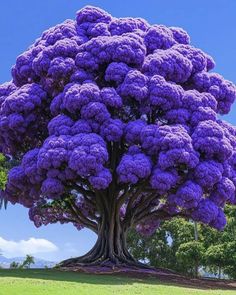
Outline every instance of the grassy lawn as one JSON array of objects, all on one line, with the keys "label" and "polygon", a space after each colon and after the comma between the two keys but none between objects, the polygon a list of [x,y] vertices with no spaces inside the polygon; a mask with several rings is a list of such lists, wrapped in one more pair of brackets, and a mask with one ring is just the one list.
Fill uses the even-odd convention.
[{"label": "grassy lawn", "polygon": [[159,282],[155,279],[138,279],[115,276],[101,276],[72,273],[68,273],[52,270],[0,270],[0,295],[81,295],[110,295],[114,294],[119,295],[139,295],[156,295],[154,294],[163,295],[236,295],[236,291],[210,290],[204,290],[189,288],[173,286]]}]

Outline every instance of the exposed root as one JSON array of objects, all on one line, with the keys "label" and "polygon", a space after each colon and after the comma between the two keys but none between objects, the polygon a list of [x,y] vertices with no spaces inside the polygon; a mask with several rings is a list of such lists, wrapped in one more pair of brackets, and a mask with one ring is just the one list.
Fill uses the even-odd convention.
[{"label": "exposed root", "polygon": [[123,268],[142,269],[146,269],[153,270],[154,268],[147,265],[138,261],[133,261],[135,260],[122,256],[124,257],[117,257],[117,255],[113,255],[112,257],[103,257],[105,256],[95,257],[92,259],[91,255],[87,256],[86,255],[81,257],[76,258],[72,258],[61,262],[58,266],[60,268],[70,268],[93,267],[95,266],[103,268],[103,267],[107,267],[112,269],[117,268]]}]

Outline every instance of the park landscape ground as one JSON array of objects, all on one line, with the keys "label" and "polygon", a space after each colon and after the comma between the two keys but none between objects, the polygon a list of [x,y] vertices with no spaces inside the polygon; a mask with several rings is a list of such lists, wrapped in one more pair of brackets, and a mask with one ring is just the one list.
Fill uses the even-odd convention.
[{"label": "park landscape ground", "polygon": [[40,295],[73,295],[77,294],[84,295],[106,295],[117,294],[128,295],[132,294],[139,295],[153,295],[151,294],[165,295],[234,295],[236,291],[236,282],[230,281],[199,280],[188,279],[180,276],[175,277],[162,274],[159,274],[157,278],[141,276],[136,275],[136,277],[118,274],[114,275],[102,275],[86,274],[75,272],[65,272],[57,270],[32,269],[26,270],[0,270],[0,295]]},{"label": "park landscape ground", "polygon": [[7,180],[0,194],[0,204],[20,204],[29,209],[29,218],[38,227],[54,223],[71,223],[78,229],[87,228],[93,231],[98,237],[96,244],[86,255],[61,262],[61,266],[96,265],[143,267],[127,250],[127,233],[132,227],[145,236],[152,235],[164,220],[181,217],[205,224],[222,231],[226,224],[224,209],[225,204],[235,204],[236,167],[236,132],[235,127],[219,119],[218,115],[228,114],[236,96],[236,85],[211,71],[215,65],[213,59],[201,50],[192,46],[187,32],[180,28],[151,25],[145,20],[137,18],[116,18],[98,7],[86,6],[77,12],[76,20],[68,20],[44,32],[27,51],[17,57],[16,63],[12,69],[12,81],[0,85],[0,150],[10,163]]},{"label": "park landscape ground", "polygon": [[98,235],[98,239],[94,247],[84,256],[60,262],[60,269],[10,270],[0,270],[0,295],[38,295],[109,294],[212,295],[236,294],[236,282],[228,280],[191,279],[166,270],[149,270],[130,254],[126,241],[128,230],[134,228],[145,236],[152,235],[164,220],[181,217],[208,225],[222,231],[226,224],[226,218],[223,209],[226,204],[236,204],[236,128],[218,119],[218,115],[228,114],[236,96],[236,87],[218,74],[209,72],[214,68],[214,60],[207,54],[189,44],[190,40],[186,32],[179,28],[156,25],[152,26],[142,19],[117,19],[101,9],[89,6],[79,10],[75,21],[69,20],[45,32],[26,52],[19,56],[12,70],[13,81],[1,85],[0,128],[0,148],[5,156],[11,155],[9,161],[12,166],[0,197],[1,204],[17,203],[29,208],[29,217],[36,227],[53,223],[71,223],[79,230],[86,227]]}]

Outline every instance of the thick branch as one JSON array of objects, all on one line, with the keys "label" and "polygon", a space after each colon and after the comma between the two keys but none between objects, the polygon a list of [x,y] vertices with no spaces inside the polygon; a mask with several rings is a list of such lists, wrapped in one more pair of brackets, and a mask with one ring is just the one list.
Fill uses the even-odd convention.
[{"label": "thick branch", "polygon": [[[132,225],[135,215],[139,211],[145,208],[149,207],[150,203],[156,198],[156,192],[152,191],[154,190],[149,190],[149,192],[145,190],[144,191],[144,184],[141,184],[136,191],[134,191],[130,198],[127,206],[126,211],[125,217],[123,223],[125,227],[129,227]],[[141,197],[143,195],[141,194],[147,194],[147,197],[144,195],[144,197],[141,202],[138,202],[138,204],[134,206],[133,206],[136,199]]]},{"label": "thick branch", "polygon": [[130,197],[132,193],[129,189],[129,187],[127,186],[124,191],[124,192],[119,198],[117,203],[117,207],[120,208],[125,202],[129,197],[130,199]]},{"label": "thick branch", "polygon": [[132,214],[133,218],[133,219],[135,223],[135,219],[139,219],[146,214],[150,213],[151,208],[152,210],[151,203],[157,198],[157,194],[155,193],[151,193],[153,194],[149,194],[146,198],[144,197],[141,203],[139,203],[135,208],[134,206]]},{"label": "thick branch", "polygon": [[130,213],[131,208],[132,210],[132,206],[134,202],[139,196],[139,194],[143,191],[144,187],[144,183],[140,183],[138,187],[137,185],[136,190],[135,187],[133,192],[132,192],[130,197],[128,203],[127,207],[126,212],[129,216]]},{"label": "thick branch", "polygon": [[96,233],[97,233],[98,229],[97,223],[96,223],[93,221],[84,216],[83,214],[72,201],[66,201],[66,203],[70,209],[72,213],[81,224],[90,229]]},{"label": "thick branch", "polygon": [[181,212],[174,214],[170,214],[167,212],[161,209],[157,209],[157,210],[150,212],[150,211],[136,219],[133,225],[135,225],[145,220],[150,218],[155,217],[158,219],[162,220],[166,220],[170,219],[174,217],[178,217],[189,218],[189,216],[183,212]]},{"label": "thick branch", "polygon": [[[84,200],[92,207],[95,209],[96,209],[96,203],[95,199],[91,199],[86,195],[83,195]],[[95,196],[93,197],[95,198]]]},{"label": "thick branch", "polygon": [[77,191],[82,194],[82,195],[87,197],[88,196],[92,198],[96,197],[95,196],[95,193],[90,190],[87,190],[85,189],[81,186],[77,184],[76,186],[75,184],[75,187],[76,191]]}]

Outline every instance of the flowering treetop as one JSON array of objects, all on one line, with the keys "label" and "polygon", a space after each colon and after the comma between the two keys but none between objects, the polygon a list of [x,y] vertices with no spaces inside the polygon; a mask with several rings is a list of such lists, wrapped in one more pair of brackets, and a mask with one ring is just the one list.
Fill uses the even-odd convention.
[{"label": "flowering treetop", "polygon": [[217,117],[229,112],[236,95],[235,85],[212,71],[215,62],[209,55],[191,45],[189,37],[183,29],[149,24],[141,18],[115,18],[101,9],[88,6],[78,12],[75,20],[68,20],[44,32],[29,49],[18,57],[12,71],[13,80],[0,86],[0,145],[2,153],[10,154],[19,164],[10,170],[5,190],[1,196],[13,203],[19,203],[29,208],[30,216],[36,226],[57,222],[71,222],[79,229],[86,226],[98,233],[106,209],[108,215],[118,211],[118,221],[125,229],[132,226],[144,234],[151,234],[159,225],[161,220],[179,215],[199,221],[221,230],[226,222],[223,209],[226,202],[235,203],[236,168],[236,128]]}]

